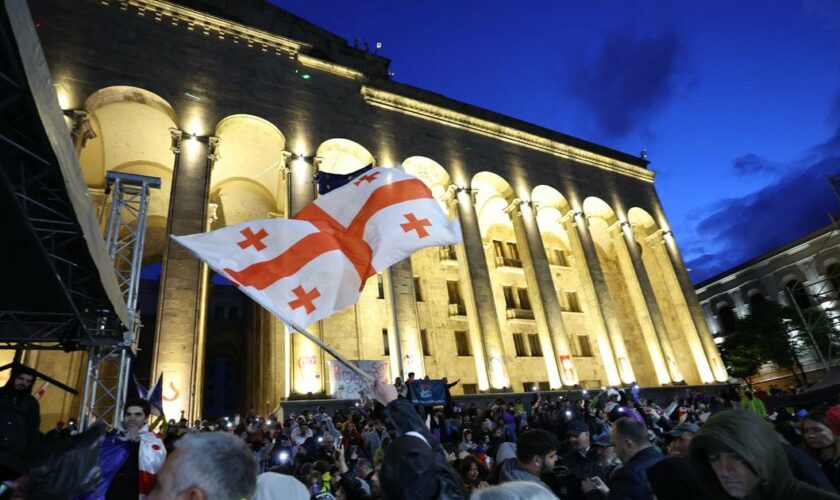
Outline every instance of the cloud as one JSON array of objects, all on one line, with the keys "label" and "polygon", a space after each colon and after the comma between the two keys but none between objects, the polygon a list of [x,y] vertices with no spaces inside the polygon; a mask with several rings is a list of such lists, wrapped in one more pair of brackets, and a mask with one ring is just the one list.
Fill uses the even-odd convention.
[{"label": "cloud", "polygon": [[695,230],[697,240],[690,242],[687,263],[695,282],[702,281],[732,267],[792,241],[829,224],[827,213],[837,211],[840,207],[826,180],[831,175],[836,174],[840,163],[840,147],[832,149],[831,144],[840,144],[840,137],[834,136],[829,141],[814,148],[813,151],[822,150],[825,154],[811,154],[801,167],[802,160],[788,165],[780,165],[780,169],[790,167],[790,171],[766,187],[742,197],[729,199],[716,203],[714,209],[706,212],[696,225]]},{"label": "cloud", "polygon": [[751,153],[735,158],[732,162],[733,167],[738,175],[743,177],[764,174],[769,174],[777,172],[780,168],[780,164],[771,162],[764,157]]},{"label": "cloud", "polygon": [[603,133],[612,138],[622,137],[632,130],[637,123],[647,123],[649,114],[668,102],[677,87],[677,77],[683,72],[685,53],[681,40],[673,33],[641,39],[626,33],[613,33],[605,39],[593,64],[581,63],[570,76],[570,88],[588,110]]}]

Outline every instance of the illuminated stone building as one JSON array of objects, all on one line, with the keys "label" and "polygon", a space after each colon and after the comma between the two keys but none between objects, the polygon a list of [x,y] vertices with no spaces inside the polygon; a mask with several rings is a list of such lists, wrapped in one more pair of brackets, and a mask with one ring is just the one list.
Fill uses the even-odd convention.
[{"label": "illuminated stone building", "polygon": [[[258,1],[80,0],[76,1],[32,0],[30,4],[61,106],[66,111],[95,210],[105,215],[104,174],[112,170],[158,176],[164,185],[153,194],[145,262],[162,261],[158,314],[142,333],[151,343],[151,370],[164,373],[167,414],[201,414],[206,354],[205,333],[208,270],[164,235],[193,233],[258,218],[290,216],[314,198],[314,172],[349,172],[370,164],[399,167],[425,180],[450,216],[459,218],[465,235],[461,246],[423,250],[381,276],[371,278],[359,303],[316,324],[311,329],[350,359],[390,360],[392,377],[403,371],[462,380],[455,392],[522,390],[535,385],[552,388],[638,382],[643,385],[713,383],[727,377],[658,199],[648,161],[391,80],[388,59],[349,46],[345,40],[280,9]],[[287,334],[281,323],[259,309],[242,357],[249,406],[265,413],[281,398],[328,393],[325,356],[305,338]],[[65,379],[78,368],[80,354],[65,356],[42,354],[38,367]],[[70,413],[69,400],[53,413]]]},{"label": "illuminated stone building", "polygon": [[[736,320],[746,317],[753,306],[765,301],[771,301],[803,311],[804,323],[816,330],[824,329],[829,323],[835,331],[840,323],[840,233],[833,223],[709,278],[698,284],[696,289],[707,323],[716,343],[721,343],[726,336],[736,333]],[[819,354],[811,342],[806,342],[800,357],[803,372],[810,374],[823,369],[826,361],[832,362],[832,350],[826,345],[821,345]],[[767,362],[750,381],[767,387],[771,382],[783,387],[795,384],[796,380],[790,371]],[[814,321],[814,308],[824,311],[828,322]],[[813,373],[811,380],[823,374]],[[795,332],[806,338],[805,332]]]}]

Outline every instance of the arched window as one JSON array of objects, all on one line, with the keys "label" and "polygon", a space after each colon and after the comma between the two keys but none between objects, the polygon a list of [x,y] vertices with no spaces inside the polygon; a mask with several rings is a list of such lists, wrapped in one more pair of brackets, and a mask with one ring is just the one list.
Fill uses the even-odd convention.
[{"label": "arched window", "polygon": [[840,263],[833,263],[826,268],[826,277],[833,286],[835,291],[840,291]]},{"label": "arched window", "polygon": [[749,297],[749,304],[751,308],[752,308],[767,301],[763,294],[759,293],[755,293]]},{"label": "arched window", "polygon": [[723,334],[728,335],[734,333],[736,328],[736,317],[731,306],[727,305],[722,305],[717,308],[717,314],[723,329]]},{"label": "arched window", "polygon": [[813,305],[810,297],[802,283],[795,279],[787,282],[785,287],[793,297],[793,299],[797,306],[802,309],[807,309]]}]

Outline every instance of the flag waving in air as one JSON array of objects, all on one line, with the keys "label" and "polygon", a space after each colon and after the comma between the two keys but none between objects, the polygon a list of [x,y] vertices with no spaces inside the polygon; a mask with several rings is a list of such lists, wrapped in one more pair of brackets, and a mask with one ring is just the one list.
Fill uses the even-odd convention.
[{"label": "flag waving in air", "polygon": [[207,233],[171,237],[228,279],[254,300],[283,320],[306,326],[357,302],[367,278],[406,258],[422,248],[460,243],[461,233],[457,220],[449,220],[427,186],[420,180],[396,168],[372,168],[354,180],[319,198],[290,219],[270,219],[249,221]]}]

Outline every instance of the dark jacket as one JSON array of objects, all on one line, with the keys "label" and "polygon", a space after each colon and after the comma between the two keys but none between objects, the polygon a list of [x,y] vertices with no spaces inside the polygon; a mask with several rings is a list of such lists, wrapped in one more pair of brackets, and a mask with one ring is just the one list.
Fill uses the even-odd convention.
[{"label": "dark jacket", "polygon": [[819,500],[824,499],[840,499],[838,495],[828,492],[796,479],[793,475],[778,435],[768,423],[754,412],[743,410],[728,410],[712,415],[691,442],[690,453],[694,465],[703,481],[713,492],[713,498],[730,498],[721,486],[707,459],[707,455],[711,452],[730,451],[740,456],[759,477],[759,484],[749,496],[749,500],[766,499],[778,500],[799,499]]},{"label": "dark jacket", "polygon": [[[836,487],[840,482],[840,460],[833,461],[833,465],[824,466],[819,462],[817,458],[813,457],[804,451],[785,443],[781,443],[786,454],[791,471],[796,479],[833,493],[838,493]],[[827,477],[827,474],[832,474],[832,478],[839,482],[832,483],[831,478]]]},{"label": "dark jacket", "polygon": [[22,473],[28,469],[29,461],[38,449],[40,442],[40,411],[38,401],[30,394],[21,395],[16,393],[10,380],[8,384],[0,390],[0,466]]},{"label": "dark jacket", "polygon": [[552,481],[552,489],[565,499],[571,500],[587,498],[582,489],[582,480],[597,476],[606,482],[608,478],[604,470],[598,462],[597,452],[595,446],[591,446],[585,455],[582,455],[578,452],[572,449],[561,457],[559,464],[563,467],[568,469],[568,473],[564,475],[559,476]]},{"label": "dark jacket", "polygon": [[638,452],[625,464],[615,472],[609,484],[610,489],[608,499],[613,500],[650,500],[653,496],[653,491],[647,477],[647,469],[664,459],[661,453],[651,446]]},{"label": "dark jacket", "polygon": [[[412,432],[419,433],[431,447],[435,463],[435,475],[437,482],[437,493],[436,498],[441,500],[456,499],[465,499],[466,497],[460,477],[447,461],[446,455],[441,445],[431,434],[419,415],[409,401],[404,399],[398,399],[393,401],[386,406],[386,412],[392,424],[396,429],[399,436]],[[410,494],[404,497],[409,498]]]}]

